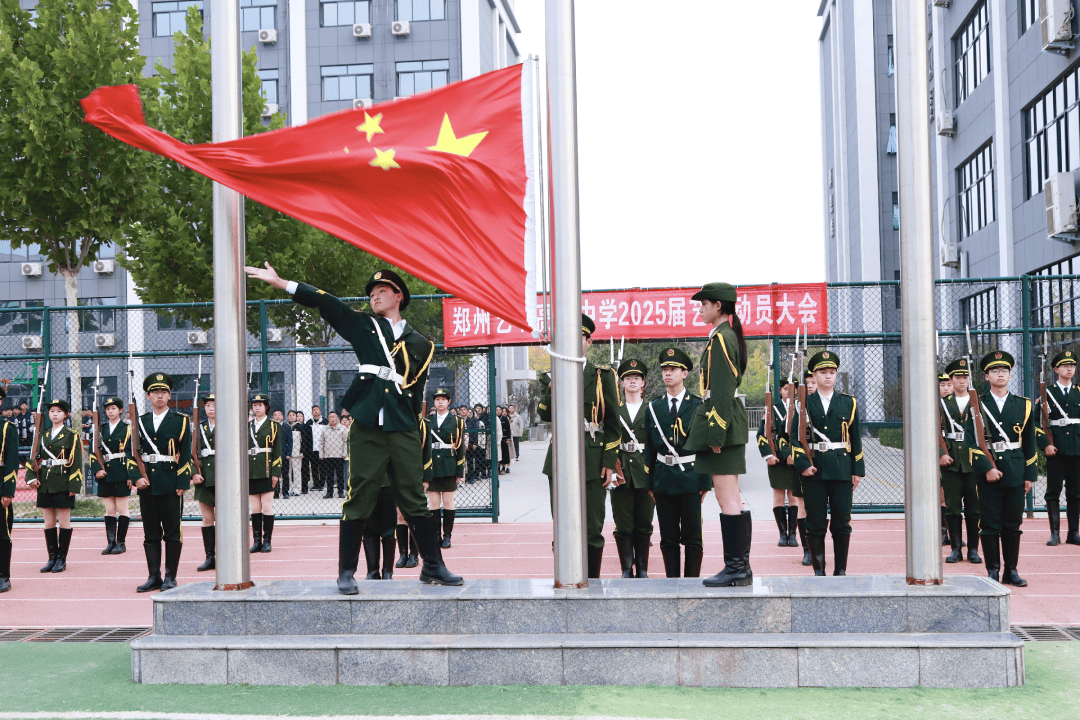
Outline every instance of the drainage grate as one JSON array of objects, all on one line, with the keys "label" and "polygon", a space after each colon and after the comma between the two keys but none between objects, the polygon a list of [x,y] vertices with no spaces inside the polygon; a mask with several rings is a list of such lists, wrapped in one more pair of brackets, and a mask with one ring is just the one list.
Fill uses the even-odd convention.
[{"label": "drainage grate", "polygon": [[0,642],[8,641],[23,642],[129,642],[149,633],[151,629],[147,627],[105,627],[101,628],[62,628],[40,629],[16,629],[0,628]]},{"label": "drainage grate", "polygon": [[1012,625],[1011,631],[1026,642],[1035,641],[1073,641],[1080,640],[1080,628],[1072,627],[1067,628],[1053,625],[1026,625],[1022,626]]},{"label": "drainage grate", "polygon": [[8,629],[0,628],[0,642],[14,642],[23,641],[43,631],[41,629]]}]

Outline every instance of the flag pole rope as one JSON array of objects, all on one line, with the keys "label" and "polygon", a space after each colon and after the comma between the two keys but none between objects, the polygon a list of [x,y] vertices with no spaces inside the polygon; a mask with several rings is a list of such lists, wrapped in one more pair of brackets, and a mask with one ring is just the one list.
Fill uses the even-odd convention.
[{"label": "flag pole rope", "polygon": [[580,364],[584,364],[587,362],[587,358],[583,357],[575,357],[558,353],[552,350],[550,345],[544,346],[544,350],[552,357],[556,359]]}]

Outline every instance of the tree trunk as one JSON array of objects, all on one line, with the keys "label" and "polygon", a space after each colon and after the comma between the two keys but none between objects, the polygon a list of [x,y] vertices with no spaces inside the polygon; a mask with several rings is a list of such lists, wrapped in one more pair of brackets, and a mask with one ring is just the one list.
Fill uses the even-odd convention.
[{"label": "tree trunk", "polygon": [[[70,309],[67,311],[68,353],[79,353],[79,341],[80,327],[78,311],[78,291],[77,278],[78,270],[73,271],[61,269],[61,274],[64,280],[66,304]],[[71,422],[72,429],[78,434],[81,441],[82,425],[82,386],[81,363],[79,359],[70,359],[69,363]]]}]

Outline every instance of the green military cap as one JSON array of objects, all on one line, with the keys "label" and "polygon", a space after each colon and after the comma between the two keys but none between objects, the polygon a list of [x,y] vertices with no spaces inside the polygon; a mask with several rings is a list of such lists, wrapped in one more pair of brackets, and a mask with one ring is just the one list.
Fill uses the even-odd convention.
[{"label": "green military cap", "polygon": [[172,391],[174,383],[170,375],[163,373],[150,373],[143,382],[144,392],[150,392],[154,390],[165,390]]},{"label": "green military cap", "polygon": [[451,392],[448,388],[440,387],[434,392],[433,398],[444,397],[448,400],[451,400],[452,397]]},{"label": "green military cap", "polygon": [[595,330],[595,323],[593,319],[584,313],[582,315],[582,333],[586,338],[591,337]]},{"label": "green military cap", "polygon": [[946,373],[950,376],[969,376],[970,374],[967,358],[958,358],[950,363],[946,368]]},{"label": "green military cap", "polygon": [[1071,350],[1065,350],[1057,354],[1052,358],[1051,363],[1052,367],[1056,368],[1062,365],[1077,365],[1076,353]]},{"label": "green military cap", "polygon": [[411,298],[408,288],[400,276],[392,270],[386,269],[380,269],[374,273],[365,288],[365,294],[369,295],[374,287],[381,284],[386,285],[403,295],[399,310],[404,311],[407,307]]},{"label": "green military cap", "polygon": [[215,395],[212,393],[205,395],[201,400],[201,402],[204,406],[208,402],[215,402]]},{"label": "green military cap", "polygon": [[980,368],[984,373],[988,372],[992,369],[1000,367],[1011,369],[1015,364],[1014,358],[1007,352],[999,350],[989,352],[981,359]]},{"label": "green military cap", "polygon": [[943,382],[947,382],[951,381],[951,376],[946,373],[939,373],[938,378],[939,383]]},{"label": "green military cap", "polygon": [[65,413],[70,414],[71,410],[70,404],[66,401],[61,399],[54,399],[46,403],[46,408],[58,407],[64,411]]},{"label": "green military cap", "polygon": [[123,410],[125,402],[121,398],[113,396],[106,399],[104,403],[104,407],[108,408],[107,407],[111,405],[115,406],[122,410]]},{"label": "green military cap", "polygon": [[826,350],[815,354],[808,362],[808,368],[811,373],[824,369],[837,369],[840,363],[840,359],[835,352]]},{"label": "green military cap", "polygon": [[805,370],[803,374],[803,377],[804,381],[813,378],[813,373],[809,370]]},{"label": "green military cap", "polygon": [[733,302],[737,302],[737,292],[735,287],[731,284],[719,282],[705,284],[698,292],[693,295],[691,299],[696,300],[728,301]]},{"label": "green military cap", "polygon": [[780,379],[778,387],[782,389],[784,387],[790,383],[787,379]]},{"label": "green military cap", "polygon": [[262,393],[257,393],[251,397],[250,402],[251,404],[258,403],[262,403],[268,407],[270,403],[269,395]]},{"label": "green military cap", "polygon": [[661,368],[670,366],[677,367],[690,371],[693,370],[693,362],[689,355],[678,348],[670,347],[661,351],[659,364]]},{"label": "green military cap", "polygon": [[546,372],[542,372],[538,375],[537,379],[542,385],[547,386],[551,384],[551,378],[550,373]]},{"label": "green military cap", "polygon": [[628,375],[637,374],[644,378],[648,372],[645,363],[635,359],[626,359],[618,366],[618,375],[620,379]]}]

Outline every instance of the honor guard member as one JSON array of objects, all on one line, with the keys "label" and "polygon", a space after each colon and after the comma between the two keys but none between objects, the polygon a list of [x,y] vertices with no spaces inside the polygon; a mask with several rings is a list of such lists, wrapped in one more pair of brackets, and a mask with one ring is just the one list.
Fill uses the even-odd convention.
[{"label": "honor guard member", "polygon": [[[621,436],[618,414],[619,406],[619,393],[615,370],[609,367],[599,367],[587,360],[584,367],[584,414],[585,478],[588,578],[599,578],[605,541],[602,531],[606,513],[606,488],[612,484]],[[553,420],[550,382],[543,385],[538,411],[540,419],[545,422]],[[582,355],[586,356],[596,325],[592,318],[582,314]],[[554,509],[552,446],[549,446],[543,470],[549,481],[549,498]]]},{"label": "honor guard member", "polygon": [[[189,418],[170,409],[168,405],[174,383],[167,373],[151,373],[143,383],[151,407],[149,411],[140,416],[138,424],[138,442],[148,477],[138,477],[138,469],[134,472],[140,503],[144,532],[144,547],[149,573],[147,581],[136,588],[141,593],[157,589],[166,590],[176,587],[176,579],[182,548],[181,518],[184,492],[189,489],[193,468],[190,460],[191,426]],[[162,540],[165,544],[165,578],[161,576]]]},{"label": "honor guard member", "polygon": [[1021,587],[1028,585],[1018,574],[1017,569],[1025,495],[1037,477],[1037,445],[1035,440],[1033,403],[1028,398],[1011,394],[1008,389],[1014,359],[1008,352],[992,351],[981,359],[980,368],[985,374],[990,386],[980,397],[986,446],[992,455],[992,463],[983,452],[975,432],[973,417],[965,427],[965,437],[975,470],[980,511],[980,533],[988,576],[996,582],[1004,560],[1001,583]]},{"label": "honor guard member", "polygon": [[806,400],[806,413],[808,418],[807,439],[813,455],[809,459],[798,442],[801,417],[793,418],[791,433],[795,447],[795,466],[802,475],[808,539],[815,576],[826,575],[825,546],[824,541],[827,528],[831,528],[834,550],[834,575],[845,576],[850,541],[853,492],[865,473],[857,404],[855,397],[834,390],[840,358],[833,351],[821,351],[808,361],[808,369],[813,373],[816,389]]},{"label": "honor guard member", "polygon": [[90,471],[97,480],[97,496],[102,498],[105,508],[105,524],[107,544],[101,555],[126,553],[126,535],[130,523],[129,500],[132,486],[131,475],[135,465],[131,450],[131,427],[122,419],[123,401],[117,397],[109,397],[104,404],[106,419],[98,428],[101,458],[104,462],[104,468],[99,464],[97,452],[90,452]]},{"label": "honor guard member", "polygon": [[647,412],[642,398],[647,370],[644,363],[634,358],[622,362],[618,369],[624,400],[618,413],[622,432],[615,478],[619,484],[611,489],[610,502],[615,523],[614,538],[619,554],[623,578],[647,578],[648,558],[651,542],[655,504],[649,489],[645,450],[647,441],[646,418]]},{"label": "honor guard member", "polygon": [[70,406],[67,401],[55,399],[47,404],[50,428],[43,428],[39,443],[31,451],[38,459],[39,469],[35,472],[32,462],[27,462],[25,478],[29,488],[37,490],[37,507],[43,509],[46,543],[50,559],[40,572],[63,572],[66,568],[66,561],[72,534],[70,515],[83,480],[82,442],[79,432],[63,424],[70,415]]},{"label": "honor guard member", "polygon": [[[17,425],[9,420],[4,419],[0,421],[0,481],[0,593],[10,591],[10,568],[12,548],[12,535],[14,513],[13,500],[16,488],[18,468],[20,464],[19,451],[19,433]],[[0,386],[0,400],[6,397],[6,389]]]},{"label": "honor guard member", "polygon": [[216,442],[215,438],[216,420],[216,403],[214,394],[207,394],[202,400],[204,419],[193,432],[192,437],[196,447],[202,472],[194,474],[191,481],[194,487],[193,497],[199,504],[202,521],[201,530],[205,554],[205,560],[196,570],[202,572],[216,569],[215,478]]},{"label": "honor guard member", "polygon": [[249,275],[290,293],[295,303],[318,309],[322,317],[354,348],[360,369],[341,402],[353,417],[349,437],[350,474],[339,534],[339,566],[338,589],[341,594],[358,594],[355,577],[365,525],[374,511],[383,479],[389,474],[397,506],[417,538],[423,565],[420,574],[420,582],[460,586],[462,578],[449,572],[443,562],[435,520],[428,509],[423,489],[424,467],[420,420],[429,365],[435,350],[431,340],[412,329],[401,316],[411,300],[407,286],[395,272],[386,269],[375,272],[365,288],[373,314],[362,313],[321,290],[306,284],[284,281],[267,262],[265,268],[244,268]]},{"label": "honor guard member", "polygon": [[[803,553],[801,564],[805,566],[813,566],[807,538],[806,523],[806,511],[803,487],[803,478],[800,472],[795,472],[797,481],[793,488],[792,493],[796,498],[798,507],[797,528]],[[785,436],[788,442],[785,447],[783,462],[794,470],[795,448],[791,441],[792,439],[788,431],[792,423],[785,423]],[[791,399],[789,404],[792,420],[798,417],[801,410],[797,395],[797,387],[793,384],[790,391]],[[816,389],[812,374],[804,370],[803,382],[807,387],[807,396]]]},{"label": "honor guard member", "polygon": [[[940,493],[940,529],[942,541],[942,547],[950,546],[948,527],[946,516],[946,503],[945,499],[944,488],[942,487]],[[939,400],[946,397],[952,393],[952,382],[947,373],[942,373],[938,375],[939,391]],[[940,456],[940,445],[939,447],[939,458]]]},{"label": "honor guard member", "polygon": [[427,485],[428,506],[438,522],[441,513],[442,523],[442,533],[441,548],[451,548],[451,538],[456,513],[454,497],[458,482],[465,475],[465,421],[449,410],[451,397],[449,389],[439,388],[434,395],[435,416],[427,423],[432,466],[430,473],[431,480]]},{"label": "honor guard member", "polygon": [[979,524],[978,495],[974,470],[965,440],[965,427],[970,417],[969,368],[967,358],[960,358],[950,363],[946,369],[946,376],[950,382],[952,390],[947,396],[939,400],[941,410],[940,415],[947,452],[939,447],[939,460],[942,490],[946,506],[946,520],[952,553],[945,560],[949,563],[956,563],[963,559],[962,549],[964,544],[961,538],[961,502],[967,529],[968,561],[975,564],[983,562],[978,552],[979,540]]},{"label": "honor guard member", "polygon": [[[1067,507],[1067,531],[1066,544],[1080,545],[1080,392],[1073,383],[1076,367],[1076,353],[1072,350],[1065,350],[1054,356],[1051,363],[1057,377],[1056,383],[1046,387],[1046,398],[1040,398],[1040,402],[1046,402],[1049,415],[1050,429],[1036,427],[1037,442],[1046,455],[1047,488],[1044,498],[1046,503],[1051,536],[1046,545],[1055,546],[1060,544],[1060,494],[1064,485]],[[1037,413],[1038,423],[1042,425],[1042,413]]]},{"label": "honor guard member", "polygon": [[250,402],[253,416],[248,425],[249,483],[249,505],[253,539],[253,544],[249,552],[271,553],[272,549],[271,541],[274,524],[273,493],[280,480],[282,463],[281,456],[281,425],[267,416],[270,400],[267,395],[259,393],[253,396]]},{"label": "honor guard member", "polygon": [[[776,454],[773,454],[766,436],[766,421],[764,416],[757,431],[757,440],[759,452],[766,462],[770,486],[773,491],[773,511],[780,535],[778,547],[799,547],[800,543],[796,537],[797,523],[800,505],[794,494],[799,485],[800,474],[786,461],[790,454],[789,442],[785,432],[789,408],[794,407],[791,402],[792,386],[787,380],[780,380],[780,399],[775,401],[772,408],[772,433]],[[785,498],[789,504],[785,508]]]},{"label": "honor guard member", "polygon": [[683,383],[694,365],[688,354],[677,348],[666,348],[661,351],[659,364],[666,393],[653,400],[645,410],[646,438],[645,460],[648,488],[654,499],[660,533],[660,546],[667,577],[680,577],[680,545],[683,549],[683,577],[700,578],[703,548],[701,503],[712,486],[712,477],[695,470],[696,456],[686,449],[690,425],[702,403],[700,398],[687,390]]}]

